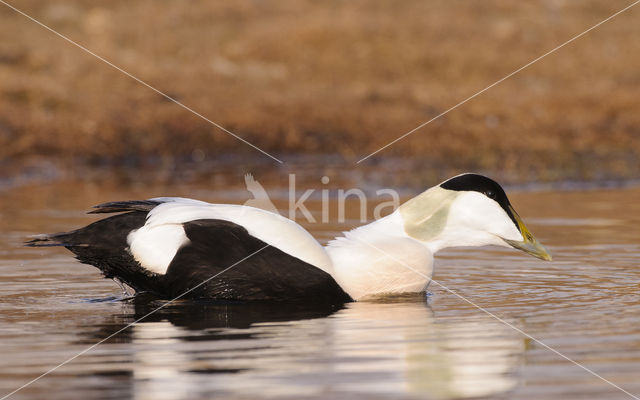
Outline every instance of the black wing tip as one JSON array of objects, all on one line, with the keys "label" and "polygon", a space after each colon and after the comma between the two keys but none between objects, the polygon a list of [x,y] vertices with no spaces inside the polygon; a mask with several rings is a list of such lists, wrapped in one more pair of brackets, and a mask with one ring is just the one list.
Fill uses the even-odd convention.
[{"label": "black wing tip", "polygon": [[127,201],[116,201],[103,203],[93,206],[94,210],[87,212],[91,214],[114,213],[132,211],[150,211],[158,205],[162,203],[162,201],[154,200],[131,200]]}]

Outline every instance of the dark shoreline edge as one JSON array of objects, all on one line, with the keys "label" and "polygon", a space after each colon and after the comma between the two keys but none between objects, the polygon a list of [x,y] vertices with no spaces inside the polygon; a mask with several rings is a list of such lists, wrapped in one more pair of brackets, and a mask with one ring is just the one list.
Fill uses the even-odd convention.
[{"label": "dark shoreline edge", "polygon": [[202,160],[195,160],[189,156],[177,157],[139,157],[135,156],[95,160],[77,158],[45,157],[27,157],[0,160],[0,191],[26,185],[49,183],[57,181],[70,180],[93,182],[115,181],[123,185],[146,183],[181,184],[208,182],[220,176],[232,176],[241,178],[246,172],[284,180],[294,173],[307,180],[318,180],[325,175],[331,178],[332,182],[349,184],[358,183],[365,186],[363,190],[385,187],[391,187],[410,191],[422,188],[463,172],[472,171],[493,177],[511,190],[521,191],[584,190],[635,187],[640,185],[640,171],[634,171],[634,167],[621,171],[594,162],[586,167],[575,166],[571,171],[548,166],[536,170],[514,171],[497,168],[484,168],[472,165],[444,166],[437,161],[415,157],[384,157],[372,158],[368,163],[356,165],[354,160],[338,154],[276,154],[286,163],[278,164],[267,158],[245,153],[226,153],[219,155],[214,155]]}]

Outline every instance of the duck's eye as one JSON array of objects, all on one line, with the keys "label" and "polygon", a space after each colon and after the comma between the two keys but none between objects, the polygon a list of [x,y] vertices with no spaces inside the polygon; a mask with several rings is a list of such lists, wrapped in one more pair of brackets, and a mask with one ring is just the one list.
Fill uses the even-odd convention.
[{"label": "duck's eye", "polygon": [[485,195],[490,198],[495,200],[496,196],[494,191],[490,190],[486,190],[488,191],[485,191]]}]

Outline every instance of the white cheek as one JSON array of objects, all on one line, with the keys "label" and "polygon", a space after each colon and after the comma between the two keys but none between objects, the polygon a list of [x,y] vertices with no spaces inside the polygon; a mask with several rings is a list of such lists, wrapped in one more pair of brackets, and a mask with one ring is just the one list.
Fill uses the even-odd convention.
[{"label": "white cheek", "polygon": [[491,232],[501,238],[514,241],[525,241],[522,235],[516,227],[512,220],[508,216],[503,210],[505,217],[509,222],[509,224],[504,224],[497,226],[495,232]]},{"label": "white cheek", "polygon": [[502,207],[496,202],[477,192],[465,192],[458,197],[452,206],[450,215],[455,215],[458,223],[465,226],[469,229],[495,237],[495,240],[491,240],[492,244],[496,244],[501,245],[505,244],[502,239],[522,241],[523,238],[516,226]]}]

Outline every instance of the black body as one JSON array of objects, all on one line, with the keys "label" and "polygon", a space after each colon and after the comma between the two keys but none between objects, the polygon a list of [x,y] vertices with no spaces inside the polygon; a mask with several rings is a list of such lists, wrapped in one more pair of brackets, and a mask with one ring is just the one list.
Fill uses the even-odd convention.
[{"label": "black body", "polygon": [[250,235],[244,227],[228,221],[214,219],[194,220],[183,224],[189,243],[178,250],[164,275],[148,271],[134,259],[128,249],[127,236],[130,232],[144,225],[148,212],[161,202],[155,201],[112,202],[97,206],[95,213],[123,212],[98,221],[78,230],[39,237],[26,244],[30,246],[63,246],[72,251],[80,262],[96,266],[108,278],[116,278],[139,292],[149,293],[164,299],[193,298],[233,301],[299,301],[341,305],[352,300],[329,274]]}]

